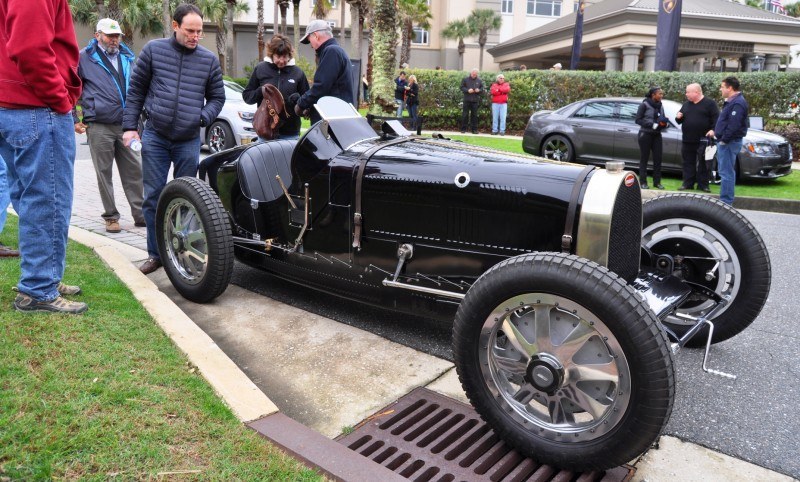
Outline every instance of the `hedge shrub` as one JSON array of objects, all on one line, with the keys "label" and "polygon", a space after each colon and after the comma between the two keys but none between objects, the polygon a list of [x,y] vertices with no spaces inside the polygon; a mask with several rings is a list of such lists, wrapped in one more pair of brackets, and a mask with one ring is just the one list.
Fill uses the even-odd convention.
[{"label": "hedge shrub", "polygon": [[[704,93],[721,104],[719,86],[722,79],[729,75],[736,75],[740,80],[743,92],[751,108],[751,115],[763,116],[767,124],[777,114],[785,113],[792,102],[796,102],[800,88],[800,73],[792,72],[720,73],[648,72],[551,71],[529,70],[503,73],[512,86],[507,117],[507,131],[519,133],[523,131],[531,113],[537,110],[559,108],[578,100],[594,97],[620,96],[643,97],[650,86],[659,85],[665,90],[665,98],[680,102],[685,101],[684,93],[686,84],[696,82],[702,85]],[[468,73],[455,71],[413,70],[420,84],[420,114],[425,117],[424,125],[425,129],[457,130],[460,124],[462,95],[459,84]],[[479,128],[486,130],[491,126],[491,101],[488,91],[497,74],[492,72],[481,72],[480,76],[486,86],[487,93],[479,109]]]}]

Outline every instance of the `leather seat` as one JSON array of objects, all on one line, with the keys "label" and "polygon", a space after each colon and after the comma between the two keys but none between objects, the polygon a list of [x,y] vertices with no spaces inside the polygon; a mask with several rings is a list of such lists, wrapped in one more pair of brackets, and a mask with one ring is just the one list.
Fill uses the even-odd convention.
[{"label": "leather seat", "polygon": [[238,161],[238,174],[240,186],[244,195],[250,199],[262,202],[270,202],[282,197],[284,193],[275,176],[280,175],[282,181],[287,187],[291,185],[292,177],[290,166],[293,151],[298,141],[292,140],[275,140],[255,144],[242,153]]}]

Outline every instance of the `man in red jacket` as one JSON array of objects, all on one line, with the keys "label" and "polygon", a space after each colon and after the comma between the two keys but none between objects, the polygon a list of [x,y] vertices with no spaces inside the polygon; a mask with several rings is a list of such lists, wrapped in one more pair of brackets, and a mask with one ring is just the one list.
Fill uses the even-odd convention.
[{"label": "man in red jacket", "polygon": [[81,92],[81,81],[77,74],[79,50],[67,0],[0,0],[0,76],[0,155],[8,168],[8,185],[2,185],[0,189],[9,189],[12,203],[19,216],[19,249],[21,256],[21,274],[14,306],[18,311],[48,311],[74,314],[86,311],[87,304],[64,299],[61,295],[74,295],[80,293],[80,288],[63,284],[67,238],[72,206],[75,145],[71,112]]},{"label": "man in red jacket", "polygon": [[490,88],[490,93],[492,97],[492,135],[505,135],[507,110],[508,95],[510,91],[510,84],[506,82],[502,73],[496,77],[496,81]]}]

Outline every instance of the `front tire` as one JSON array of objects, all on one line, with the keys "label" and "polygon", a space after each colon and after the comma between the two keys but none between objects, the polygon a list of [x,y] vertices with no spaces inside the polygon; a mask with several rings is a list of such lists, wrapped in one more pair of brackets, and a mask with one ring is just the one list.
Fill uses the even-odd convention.
[{"label": "front tire", "polygon": [[181,177],[167,184],[159,199],[156,216],[156,235],[160,256],[167,275],[175,288],[185,298],[196,303],[205,303],[214,299],[225,291],[231,279],[234,261],[232,235],[228,216],[215,192],[203,181],[190,177]]},{"label": "front tire", "polygon": [[215,153],[232,148],[236,146],[236,141],[232,130],[226,122],[222,121],[215,121],[207,131],[206,140],[207,145],[211,153]]},{"label": "front tire", "polygon": [[[655,255],[668,254],[675,259],[673,275],[685,280],[699,284],[717,293],[731,298],[728,304],[711,319],[715,327],[712,342],[717,343],[737,335],[753,322],[765,304],[771,286],[771,264],[766,246],[755,227],[735,209],[712,197],[693,194],[670,194],[647,200],[643,206],[643,222],[642,245]],[[714,305],[712,301],[697,293],[681,305],[677,312],[697,317],[705,315]],[[686,332],[693,323],[674,316],[670,316],[663,322],[680,336]],[[686,344],[691,347],[705,347],[708,329],[703,329]]]},{"label": "front tire", "polygon": [[541,253],[510,258],[487,271],[472,287],[458,309],[454,326],[453,346],[458,374],[465,392],[477,411],[503,440],[523,454],[540,462],[576,470],[601,470],[627,463],[645,451],[660,435],[670,415],[674,397],[674,373],[672,357],[665,337],[650,309],[621,278],[596,263],[575,256],[556,253]]}]

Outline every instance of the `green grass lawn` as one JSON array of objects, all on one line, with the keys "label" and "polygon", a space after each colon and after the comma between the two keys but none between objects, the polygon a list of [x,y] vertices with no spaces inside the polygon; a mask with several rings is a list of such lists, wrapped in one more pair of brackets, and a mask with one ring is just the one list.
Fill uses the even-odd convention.
[{"label": "green grass lawn", "polygon": [[[790,175],[773,180],[757,181],[738,181],[735,190],[736,196],[757,197],[800,200],[800,172],[793,170]],[[461,140],[467,143],[499,150],[523,154],[521,140],[498,137],[452,135],[451,139]],[[667,190],[677,190],[681,183],[681,175],[665,174],[661,182]],[[710,186],[712,193],[719,194],[719,185]]]},{"label": "green grass lawn", "polygon": [[[320,476],[278,451],[258,435],[241,424],[151,318],[128,289],[89,248],[69,242],[65,282],[82,286],[84,294],[74,298],[88,302],[90,311],[80,315],[16,312],[11,305],[15,294],[11,289],[19,277],[19,259],[0,258],[0,436],[0,480],[43,480],[60,479],[105,480],[119,478],[126,480],[158,479],[193,480],[323,480]],[[0,242],[17,246],[17,217],[10,216]]]}]

